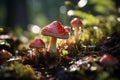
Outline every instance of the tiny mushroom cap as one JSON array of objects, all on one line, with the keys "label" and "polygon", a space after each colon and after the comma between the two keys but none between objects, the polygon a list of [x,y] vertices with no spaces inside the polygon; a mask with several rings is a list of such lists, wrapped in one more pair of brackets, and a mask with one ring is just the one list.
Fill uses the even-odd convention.
[{"label": "tiny mushroom cap", "polygon": [[83,25],[82,21],[78,18],[75,18],[71,20],[71,24],[74,28],[78,28]]},{"label": "tiny mushroom cap", "polygon": [[8,59],[12,57],[12,54],[6,50],[2,49],[0,52],[0,59]]},{"label": "tiny mushroom cap", "polygon": [[103,55],[99,61],[101,61],[99,62],[105,65],[113,65],[118,63],[117,57],[116,59],[114,56],[113,56],[109,54],[104,54],[106,55]]},{"label": "tiny mushroom cap", "polygon": [[59,21],[53,21],[53,22],[46,26],[41,30],[41,34],[46,36],[57,37],[55,38],[67,39],[69,36],[68,32],[67,32]]},{"label": "tiny mushroom cap", "polygon": [[45,48],[45,44],[43,40],[38,38],[34,40],[30,43],[29,47],[32,48]]},{"label": "tiny mushroom cap", "polygon": [[66,26],[64,28],[69,34],[71,31],[71,27],[67,26]]}]

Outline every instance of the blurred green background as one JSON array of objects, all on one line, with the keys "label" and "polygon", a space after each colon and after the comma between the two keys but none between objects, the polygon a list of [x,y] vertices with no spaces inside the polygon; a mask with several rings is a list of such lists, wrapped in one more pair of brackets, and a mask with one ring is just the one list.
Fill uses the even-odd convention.
[{"label": "blurred green background", "polygon": [[[46,25],[54,20],[58,20],[62,22],[64,23],[62,24],[69,24],[70,17],[68,16],[67,15],[67,11],[70,9],[80,9],[82,11],[89,13],[91,12],[94,16],[95,15],[99,12],[103,14],[106,14],[104,13],[110,10],[113,11],[114,9],[114,7],[118,7],[120,2],[119,0],[105,0],[107,1],[102,0],[98,1],[99,0],[87,0],[87,3],[88,2],[86,6],[82,8],[81,6],[81,8],[78,6],[77,5],[80,0],[0,0],[0,26],[10,27],[21,26],[25,31],[27,28],[28,24],[34,24],[39,26],[42,27]],[[82,0],[85,1],[86,1],[86,0]],[[102,6],[104,7],[101,7]]]},{"label": "blurred green background", "polygon": [[0,26],[11,27],[20,26],[24,29],[27,29],[27,25],[29,24],[33,24],[41,26],[44,26],[54,20],[62,20],[61,17],[60,8],[63,4],[64,6],[64,0],[0,0]]},{"label": "blurred green background", "polygon": [[45,42],[48,42],[48,38],[41,35],[40,36],[40,32],[41,28],[47,25],[53,21],[56,20],[60,21],[63,25],[73,27],[70,25],[70,21],[75,17],[79,17],[82,20],[83,24],[82,33],[78,36],[80,40],[86,43],[91,42],[91,44],[95,44],[105,37],[110,35],[115,32],[120,32],[120,0],[0,0],[0,27],[6,27],[10,29],[14,34],[14,36],[17,36],[22,42],[26,43],[32,40],[36,37],[40,37],[40,38],[44,39]]}]

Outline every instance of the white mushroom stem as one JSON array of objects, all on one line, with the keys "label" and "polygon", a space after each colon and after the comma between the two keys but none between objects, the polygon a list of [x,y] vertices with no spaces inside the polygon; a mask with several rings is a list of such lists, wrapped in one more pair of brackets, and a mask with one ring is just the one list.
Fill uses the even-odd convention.
[{"label": "white mushroom stem", "polygon": [[78,35],[79,29],[80,28],[76,27],[74,29],[74,36],[75,42],[78,42],[79,36]]},{"label": "white mushroom stem", "polygon": [[56,47],[57,38],[55,37],[51,37],[50,40],[47,51],[50,52],[57,52]]},{"label": "white mushroom stem", "polygon": [[75,27],[74,30],[74,38],[75,42],[78,42],[79,40],[79,32],[81,32],[81,27],[77,28],[79,27]]}]

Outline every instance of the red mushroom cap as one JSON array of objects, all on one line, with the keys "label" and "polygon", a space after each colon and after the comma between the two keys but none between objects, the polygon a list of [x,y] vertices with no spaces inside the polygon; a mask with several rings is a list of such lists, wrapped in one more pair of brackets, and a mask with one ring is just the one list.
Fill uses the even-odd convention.
[{"label": "red mushroom cap", "polygon": [[71,20],[71,25],[74,27],[78,27],[78,28],[82,25],[83,25],[82,21],[78,18],[75,18]]},{"label": "red mushroom cap", "polygon": [[41,30],[41,34],[46,36],[50,36],[63,39],[67,39],[69,36],[68,32],[67,32],[59,21],[53,21],[53,22],[46,26]]},{"label": "red mushroom cap", "polygon": [[12,54],[6,50],[2,49],[0,52],[0,59],[8,59],[12,57]]},{"label": "red mushroom cap", "polygon": [[32,41],[29,46],[31,48],[44,48],[45,46],[45,42],[44,44],[43,40],[39,39],[36,39]]},{"label": "red mushroom cap", "polygon": [[101,63],[107,65],[113,65],[118,63],[117,57],[116,59],[114,56],[113,56],[109,54],[106,54],[102,56],[100,60]]}]

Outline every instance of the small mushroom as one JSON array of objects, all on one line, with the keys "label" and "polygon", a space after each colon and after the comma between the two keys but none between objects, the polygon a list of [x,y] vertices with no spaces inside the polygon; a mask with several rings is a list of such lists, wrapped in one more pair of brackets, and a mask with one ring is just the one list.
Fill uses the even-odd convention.
[{"label": "small mushroom", "polygon": [[117,64],[118,62],[117,58],[116,58],[113,56],[109,54],[104,54],[99,61],[101,61],[99,62],[105,65],[108,65],[109,66]]},{"label": "small mushroom", "polygon": [[69,34],[71,31],[71,27],[67,26],[66,26],[64,28]]},{"label": "small mushroom", "polygon": [[34,40],[30,43],[29,47],[32,48],[45,48],[45,44],[43,40],[42,39],[38,39],[38,38]]},{"label": "small mushroom", "polygon": [[0,61],[1,59],[0,64],[5,62],[12,57],[12,54],[6,50],[2,49],[0,52]]},{"label": "small mushroom", "polygon": [[[44,47],[45,49],[45,44],[43,40],[38,38],[37,38],[31,42],[29,46],[29,47],[34,49],[32,53],[30,50],[30,57],[34,60],[36,61],[34,62],[36,67],[37,66],[39,65],[39,60],[38,59],[40,58],[40,54],[42,56],[46,55],[45,54],[43,50]],[[38,53],[42,52],[41,53],[41,54]]]},{"label": "small mushroom", "polygon": [[50,52],[57,52],[56,47],[57,38],[63,39],[67,39],[69,37],[69,33],[67,32],[59,21],[53,21],[53,22],[42,28],[41,33],[42,35],[47,36],[51,36],[50,42],[49,42],[47,51]]},{"label": "small mushroom", "polygon": [[29,46],[30,48],[34,48],[38,50],[38,51],[43,50],[40,48],[45,48],[45,44],[43,40],[38,38],[37,38],[31,42]]},{"label": "small mushroom", "polygon": [[78,42],[79,38],[78,40],[79,36],[79,28],[81,32],[81,26],[83,25],[82,21],[78,18],[75,18],[71,20],[71,25],[73,26],[74,30],[74,34],[75,42]]}]

